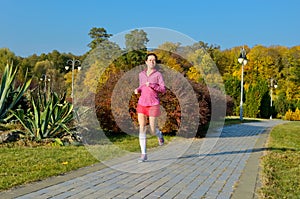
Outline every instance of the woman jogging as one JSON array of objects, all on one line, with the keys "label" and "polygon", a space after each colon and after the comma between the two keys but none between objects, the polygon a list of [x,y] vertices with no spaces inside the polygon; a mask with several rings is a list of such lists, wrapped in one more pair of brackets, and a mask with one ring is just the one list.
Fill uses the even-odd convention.
[{"label": "woman jogging", "polygon": [[157,93],[165,93],[165,86],[163,78],[161,73],[156,70],[156,66],[157,56],[153,53],[147,54],[145,64],[146,62],[147,67],[145,70],[139,73],[139,87],[134,90],[135,94],[141,93],[138,103],[137,108],[139,127],[139,142],[141,150],[141,157],[138,162],[143,162],[147,160],[146,145],[146,131],[147,131],[146,127],[147,117],[149,118],[150,131],[152,135],[156,135],[158,138],[159,145],[164,145],[164,139],[162,133],[157,126],[157,117],[161,115],[160,108],[160,101]]}]

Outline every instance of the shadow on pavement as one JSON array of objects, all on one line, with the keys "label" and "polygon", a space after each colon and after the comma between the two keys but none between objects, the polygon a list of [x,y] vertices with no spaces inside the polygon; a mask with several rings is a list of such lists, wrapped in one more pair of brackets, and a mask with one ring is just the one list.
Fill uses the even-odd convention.
[{"label": "shadow on pavement", "polygon": [[215,153],[207,154],[193,154],[179,157],[178,159],[192,158],[206,156],[213,156],[226,155],[231,154],[248,153],[254,153],[264,151],[299,151],[299,150],[292,148],[276,148],[272,147],[268,148],[265,147],[261,148],[257,148],[244,150],[234,151],[227,151]]}]

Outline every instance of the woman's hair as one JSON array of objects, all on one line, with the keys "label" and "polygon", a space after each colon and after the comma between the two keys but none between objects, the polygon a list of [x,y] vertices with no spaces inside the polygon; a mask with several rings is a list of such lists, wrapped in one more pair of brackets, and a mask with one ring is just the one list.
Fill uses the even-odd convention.
[{"label": "woman's hair", "polygon": [[149,56],[154,56],[156,61],[157,61],[157,55],[154,53],[148,53],[145,58],[145,61],[147,61]]}]

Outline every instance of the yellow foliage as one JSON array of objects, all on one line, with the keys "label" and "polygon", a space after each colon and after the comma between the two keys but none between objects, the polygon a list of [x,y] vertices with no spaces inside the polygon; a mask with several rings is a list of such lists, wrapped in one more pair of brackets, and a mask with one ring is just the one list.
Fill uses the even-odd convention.
[{"label": "yellow foliage", "polygon": [[300,111],[297,107],[293,115],[294,116],[294,120],[300,121]]},{"label": "yellow foliage", "polygon": [[297,96],[296,98],[298,90],[296,89],[300,88],[296,86],[295,83],[289,82],[289,85],[287,89],[286,90],[286,94],[287,100],[290,100],[297,99]]},{"label": "yellow foliage", "polygon": [[194,80],[197,82],[199,82],[201,78],[202,78],[200,73],[198,71],[193,65],[192,67],[190,67],[188,72],[186,74],[189,79]]},{"label": "yellow foliage", "polygon": [[244,86],[245,91],[248,91],[250,86],[250,83],[245,83]]},{"label": "yellow foliage", "polygon": [[290,109],[286,112],[285,117],[285,119],[288,120],[292,120],[293,114],[293,113]]},{"label": "yellow foliage", "polygon": [[104,67],[104,64],[100,62],[96,61],[95,63],[91,65],[91,67],[87,70],[86,75],[84,82],[84,85],[88,88],[90,92],[95,93],[96,93],[96,90],[99,84],[104,83],[107,81],[109,72],[109,66],[108,68]]},{"label": "yellow foliage", "polygon": [[169,58],[171,59],[167,59],[165,64],[169,67],[177,71],[182,72],[182,69],[181,65],[179,65],[175,59]]},{"label": "yellow foliage", "polygon": [[235,70],[232,75],[235,77],[240,77],[241,75],[241,71],[237,70]]},{"label": "yellow foliage", "polygon": [[161,60],[163,61],[164,65],[168,66],[170,68],[175,70],[182,73],[183,69],[179,63],[178,63],[176,59],[171,56],[170,56],[169,52],[163,51],[159,51],[155,52],[160,59]]},{"label": "yellow foliage", "polygon": [[297,107],[295,111],[296,112],[292,112],[290,109],[286,112],[285,117],[286,120],[296,121],[300,121],[300,111]]},{"label": "yellow foliage", "polygon": [[[70,71],[64,75],[65,80],[65,84],[68,85],[67,89],[67,93],[70,94],[71,92],[72,76],[72,71]],[[73,74],[74,72],[73,76],[74,74],[74,81],[76,81],[76,78],[78,73],[78,69],[74,69]]]}]

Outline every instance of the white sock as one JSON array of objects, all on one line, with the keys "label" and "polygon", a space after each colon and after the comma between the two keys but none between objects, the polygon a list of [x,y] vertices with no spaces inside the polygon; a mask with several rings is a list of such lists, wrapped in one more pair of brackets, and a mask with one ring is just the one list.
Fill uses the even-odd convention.
[{"label": "white sock", "polygon": [[146,154],[146,135],[145,130],[144,132],[139,134],[139,142],[141,150],[142,155],[143,154]]},{"label": "white sock", "polygon": [[156,135],[158,138],[162,138],[163,136],[161,131],[157,128],[156,129]]}]

